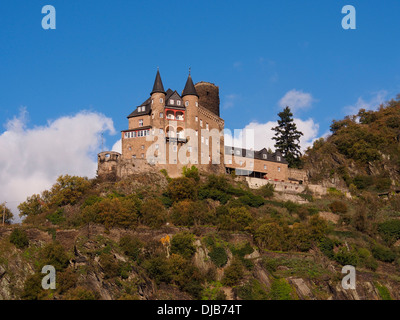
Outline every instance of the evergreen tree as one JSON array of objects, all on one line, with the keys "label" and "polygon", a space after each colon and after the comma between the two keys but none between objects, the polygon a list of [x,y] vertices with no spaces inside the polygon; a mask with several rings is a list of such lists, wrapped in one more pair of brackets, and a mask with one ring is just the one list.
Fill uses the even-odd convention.
[{"label": "evergreen tree", "polygon": [[285,158],[289,165],[289,167],[295,168],[299,168],[301,166],[301,162],[300,158],[301,154],[300,149],[299,140],[303,133],[297,130],[297,127],[293,120],[293,114],[288,106],[281,112],[277,114],[280,118],[278,121],[278,126],[271,129],[275,131],[275,137],[272,138],[276,141],[275,146],[276,150],[281,152]]}]

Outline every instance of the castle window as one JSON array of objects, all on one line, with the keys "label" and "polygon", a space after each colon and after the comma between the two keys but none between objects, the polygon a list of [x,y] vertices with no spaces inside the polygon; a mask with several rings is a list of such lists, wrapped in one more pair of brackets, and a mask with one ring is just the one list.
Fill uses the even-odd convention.
[{"label": "castle window", "polygon": [[160,100],[160,103],[163,103],[163,98],[160,98],[159,102]]},{"label": "castle window", "polygon": [[265,164],[264,167],[265,171],[267,168],[267,166]]},{"label": "castle window", "polygon": [[202,120],[200,120],[200,121],[200,125],[202,128],[203,124]]},{"label": "castle window", "polygon": [[281,157],[279,156],[277,156],[277,161],[281,161]]},{"label": "castle window", "polygon": [[135,131],[133,132],[131,132],[131,137],[135,137],[134,138],[137,136],[137,132]]},{"label": "castle window", "polygon": [[139,127],[142,127],[143,125],[143,121],[141,118],[139,121]]},{"label": "castle window", "polygon": [[152,105],[154,101],[154,100],[152,98],[151,103]]},{"label": "castle window", "polygon": [[196,115],[195,119],[196,123],[198,121],[198,117]]},{"label": "castle window", "polygon": [[163,113],[161,111],[159,114],[160,119],[161,118],[163,118]]},{"label": "castle window", "polygon": [[196,107],[198,107],[198,102],[195,103]]},{"label": "castle window", "polygon": [[128,138],[129,136],[127,132],[125,132],[124,137],[124,138]]},{"label": "castle window", "polygon": [[129,147],[129,151],[133,150],[131,149],[133,148]]},{"label": "castle window", "polygon": [[179,100],[177,100],[177,105],[180,106],[181,105],[181,101]]},{"label": "castle window", "polygon": [[173,105],[174,105],[174,100],[172,99],[170,99],[170,104]]},{"label": "castle window", "polygon": [[186,107],[189,106],[189,101],[186,101],[185,104]]},{"label": "castle window", "polygon": [[267,159],[267,154],[263,154],[263,159]]},{"label": "castle window", "polygon": [[201,143],[204,143],[204,136],[201,136]]},{"label": "castle window", "polygon": [[142,145],[141,147],[142,151],[145,147],[146,146]]},{"label": "castle window", "polygon": [[198,136],[198,130],[196,130],[196,136]]},{"label": "castle window", "polygon": [[279,168],[278,166],[278,172],[282,171],[281,170],[280,166]]},{"label": "castle window", "polygon": [[132,158],[136,159],[136,155],[132,155]]},{"label": "castle window", "polygon": [[209,130],[209,126],[207,122],[206,125],[206,129]]}]

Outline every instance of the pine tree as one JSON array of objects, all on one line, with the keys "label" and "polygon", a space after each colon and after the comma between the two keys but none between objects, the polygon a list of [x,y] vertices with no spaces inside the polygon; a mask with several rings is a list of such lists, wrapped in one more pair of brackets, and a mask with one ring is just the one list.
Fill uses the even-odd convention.
[{"label": "pine tree", "polygon": [[275,145],[276,151],[280,151],[283,155],[288,163],[289,167],[295,168],[299,168],[301,165],[301,154],[300,149],[299,140],[303,133],[297,130],[297,127],[293,120],[293,115],[288,105],[282,112],[278,113],[280,120],[278,120],[278,126],[271,129],[275,131],[275,137],[272,138],[276,141]]}]

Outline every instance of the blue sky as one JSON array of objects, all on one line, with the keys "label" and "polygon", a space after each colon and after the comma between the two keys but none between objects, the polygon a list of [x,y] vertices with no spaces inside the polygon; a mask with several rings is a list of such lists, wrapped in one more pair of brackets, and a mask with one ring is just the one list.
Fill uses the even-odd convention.
[{"label": "blue sky", "polygon": [[[340,119],[358,107],[374,108],[381,102],[395,97],[400,91],[400,60],[398,34],[400,27],[400,0],[372,1],[309,0],[219,1],[135,1],[121,0],[111,1],[91,0],[73,1],[1,0],[0,5],[0,118],[1,122],[0,137],[7,138],[6,132],[21,119],[24,135],[39,128],[43,130],[62,117],[74,117],[83,110],[102,114],[113,121],[114,135],[110,135],[112,126],[104,119],[100,120],[105,128],[106,147],[110,149],[119,138],[119,131],[127,128],[127,115],[149,96],[158,66],[166,89],[170,87],[180,92],[184,86],[190,65],[194,81],[208,81],[220,86],[221,114],[228,129],[240,129],[255,123],[262,125],[276,120],[282,104],[286,101],[294,101],[295,117],[314,127],[309,139],[321,136],[327,132],[332,119]],[[344,30],[341,25],[343,5],[354,5],[357,13],[357,30]],[[56,8],[56,30],[45,30],[41,28],[42,7],[49,4]],[[97,140],[90,152],[93,161],[100,145]],[[285,94],[287,99],[280,103]]]}]

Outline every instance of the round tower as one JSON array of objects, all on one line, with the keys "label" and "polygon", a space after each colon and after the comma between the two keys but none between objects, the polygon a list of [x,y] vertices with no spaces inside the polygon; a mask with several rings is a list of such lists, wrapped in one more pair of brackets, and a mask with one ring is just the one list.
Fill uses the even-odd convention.
[{"label": "round tower", "polygon": [[220,106],[219,91],[219,87],[213,84],[214,83],[204,82],[200,82],[195,85],[196,92],[198,93],[199,97],[199,104],[203,107],[207,109],[212,112],[218,116],[220,116]]}]

